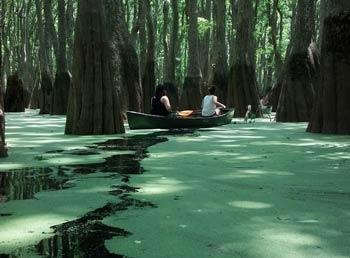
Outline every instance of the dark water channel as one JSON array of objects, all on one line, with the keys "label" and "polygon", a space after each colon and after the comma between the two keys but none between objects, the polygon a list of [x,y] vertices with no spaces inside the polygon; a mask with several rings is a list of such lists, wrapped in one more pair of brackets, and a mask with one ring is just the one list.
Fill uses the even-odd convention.
[{"label": "dark water channel", "polygon": [[[156,205],[149,202],[141,201],[131,198],[130,193],[138,190],[127,184],[132,174],[141,174],[145,172],[140,163],[141,160],[147,157],[147,148],[156,144],[167,141],[166,136],[175,135],[189,135],[196,136],[193,130],[177,130],[152,133],[147,135],[139,135],[117,139],[113,139],[91,146],[86,150],[69,151],[71,155],[95,155],[103,151],[134,151],[134,154],[118,154],[107,157],[104,162],[91,164],[84,164],[42,168],[28,168],[20,170],[14,170],[0,173],[0,203],[14,200],[35,199],[35,193],[47,190],[53,191],[73,187],[68,181],[81,175],[106,172],[108,176],[121,178],[121,185],[111,185],[110,194],[116,196],[116,201],[88,213],[76,220],[52,227],[55,233],[52,237],[48,238],[43,234],[43,240],[35,246],[17,250],[15,254],[0,254],[0,258],[26,257],[29,251],[45,257],[127,257],[122,255],[111,253],[106,249],[104,242],[114,237],[127,237],[133,233],[118,228],[106,226],[101,222],[104,218],[132,207],[137,208],[143,208],[147,207],[156,208]],[[11,216],[12,214],[0,214],[0,216]],[[57,149],[56,154],[64,151]]]}]

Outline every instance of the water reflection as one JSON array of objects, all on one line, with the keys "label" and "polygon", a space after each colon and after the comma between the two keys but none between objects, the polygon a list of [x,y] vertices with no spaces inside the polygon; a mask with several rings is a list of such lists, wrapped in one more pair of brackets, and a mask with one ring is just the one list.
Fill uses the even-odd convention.
[{"label": "water reflection", "polygon": [[[122,177],[122,182],[128,182],[129,176],[133,174],[140,174],[145,171],[140,164],[141,160],[147,157],[148,153],[147,148],[158,143],[168,141],[164,136],[173,135],[186,135],[190,134],[196,136],[193,130],[177,130],[175,131],[168,131],[109,140],[102,143],[97,143],[96,146],[89,146],[89,151],[82,153],[85,155],[92,155],[96,154],[100,151],[116,151],[120,150],[129,151],[134,151],[134,154],[124,154],[112,155],[100,163],[75,165],[53,168],[30,169],[19,171],[13,171],[0,174],[0,193],[4,196],[7,201],[11,200],[26,199],[33,198],[35,193],[44,190],[53,189],[58,190],[64,188],[67,181],[82,174],[89,174],[99,172],[108,172]],[[117,236],[122,237],[128,237],[131,233],[119,228],[106,226],[101,222],[104,218],[131,207],[141,208],[148,207],[157,208],[154,204],[130,198],[129,193],[137,191],[137,188],[121,183],[121,185],[111,185],[110,195],[119,196],[115,203],[110,203],[105,206],[91,212],[76,220],[59,225],[53,227],[55,234],[54,236],[43,240],[34,247],[28,248],[40,255],[47,257],[111,257],[115,258],[126,257],[122,255],[109,253],[104,244],[105,241]],[[5,257],[26,257],[29,249],[17,250],[15,255],[0,254],[0,258]],[[74,154],[81,155],[82,152],[78,151]],[[60,150],[56,153],[64,152]]]},{"label": "water reflection", "polygon": [[15,200],[19,200],[32,199],[36,193],[46,190],[59,190],[65,188],[64,184],[68,181],[68,177],[65,174],[62,168],[55,169],[49,167],[45,168],[29,168],[7,171],[9,172],[0,172],[0,203],[3,202]]},{"label": "water reflection", "polygon": [[125,210],[131,207],[135,207],[139,208],[150,207],[155,208],[156,206],[149,202],[145,202],[132,199],[122,195],[120,203],[110,203],[103,207],[89,213],[79,219],[60,225],[54,227],[56,233],[53,237],[43,240],[37,245],[35,247],[36,252],[40,255],[47,257],[89,257],[93,258],[97,257],[118,258],[127,257],[122,255],[111,253],[107,250],[104,244],[106,240],[108,240],[114,237],[127,237],[131,235],[131,233],[122,229],[105,225],[101,223],[102,219],[112,215],[119,211]]}]

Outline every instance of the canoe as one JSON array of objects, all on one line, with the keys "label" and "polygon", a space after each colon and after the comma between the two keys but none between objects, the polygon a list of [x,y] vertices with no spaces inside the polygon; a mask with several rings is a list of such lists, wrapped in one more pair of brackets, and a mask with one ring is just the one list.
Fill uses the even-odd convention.
[{"label": "canoe", "polygon": [[127,111],[127,117],[130,130],[143,129],[165,129],[188,128],[205,128],[219,126],[231,123],[234,113],[234,109],[227,109],[225,110],[221,110],[222,114],[218,116],[207,117],[203,117],[199,115],[187,116],[183,117],[183,116],[172,115],[168,116],[161,116],[142,113],[130,111]]}]

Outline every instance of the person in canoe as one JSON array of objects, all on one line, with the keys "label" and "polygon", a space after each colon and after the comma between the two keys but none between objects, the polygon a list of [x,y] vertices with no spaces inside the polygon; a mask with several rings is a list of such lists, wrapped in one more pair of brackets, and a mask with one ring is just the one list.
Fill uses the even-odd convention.
[{"label": "person in canoe", "polygon": [[156,87],[155,96],[152,97],[151,102],[152,109],[151,110],[151,114],[156,115],[166,116],[170,114],[172,112],[170,103],[169,99],[166,95],[166,91],[164,86],[160,84]]},{"label": "person in canoe", "polygon": [[218,97],[214,95],[216,90],[215,86],[213,86],[209,88],[209,94],[204,97],[202,103],[202,113],[201,111],[202,116],[206,116],[206,117],[220,114],[220,108],[226,108],[226,106],[218,101],[217,98]]}]

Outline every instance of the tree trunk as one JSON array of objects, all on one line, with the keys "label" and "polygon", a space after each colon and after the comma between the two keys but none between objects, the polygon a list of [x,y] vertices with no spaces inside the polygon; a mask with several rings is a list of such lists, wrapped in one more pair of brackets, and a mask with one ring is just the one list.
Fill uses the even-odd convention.
[{"label": "tree trunk", "polygon": [[50,113],[52,115],[65,115],[67,111],[69,89],[70,85],[71,77],[67,69],[66,46],[67,42],[66,23],[65,4],[65,0],[58,0],[58,45],[57,68],[56,75],[53,89],[51,98]]},{"label": "tree trunk", "polygon": [[116,1],[116,23],[119,29],[115,32],[115,41],[117,44],[116,50],[117,50],[120,57],[122,63],[120,67],[120,72],[123,76],[124,83],[123,84],[122,90],[127,97],[125,102],[126,102],[125,108],[132,111],[141,112],[142,104],[142,88],[140,84],[139,75],[139,63],[137,54],[135,49],[132,43],[125,18],[122,4],[118,1]]},{"label": "tree trunk", "polygon": [[212,66],[212,72],[213,74],[211,83],[215,85],[217,89],[217,95],[220,101],[225,101],[227,96],[228,76],[227,52],[226,43],[226,33],[225,29],[226,23],[225,16],[226,18],[226,13],[225,0],[216,0],[213,4],[213,9],[215,25],[214,30],[213,54],[213,58],[212,62],[215,66]]},{"label": "tree trunk", "polygon": [[86,135],[95,134],[110,134],[124,132],[124,128],[122,118],[118,91],[121,85],[120,75],[117,71],[121,62],[117,55],[115,57],[112,47],[112,43],[106,30],[107,27],[103,0],[81,0],[79,3],[75,34],[72,81],[69,96],[69,100],[65,133],[68,134],[82,134]]},{"label": "tree trunk", "polygon": [[72,66],[73,48],[73,44],[74,24],[75,23],[74,16],[75,11],[74,6],[74,0],[67,0],[66,17],[66,25],[67,41],[67,45],[68,49],[67,50],[67,59],[68,71],[70,71],[72,70]]},{"label": "tree trunk", "polygon": [[163,23],[162,34],[163,54],[163,81],[169,81],[168,69],[169,61],[169,46],[168,37],[169,17],[169,8],[170,2],[166,1],[164,1],[163,6]]},{"label": "tree trunk", "polygon": [[50,110],[50,104],[52,88],[52,81],[49,67],[48,48],[47,36],[44,34],[44,30],[42,14],[42,5],[40,0],[35,0],[37,19],[37,26],[39,41],[39,55],[41,76],[40,91],[40,114],[48,114]]},{"label": "tree trunk", "polygon": [[6,112],[24,112],[25,110],[24,95],[24,89],[23,82],[19,77],[17,72],[13,75],[8,77],[7,81],[6,94],[5,92],[4,107]]},{"label": "tree trunk", "polygon": [[181,107],[185,109],[198,109],[201,105],[201,94],[200,90],[201,72],[199,63],[198,50],[198,27],[197,29],[198,19],[197,0],[186,0],[186,4],[188,19],[189,26],[188,31],[188,55],[187,74],[185,78],[181,98]]},{"label": "tree trunk", "polygon": [[312,116],[307,131],[317,133],[350,134],[350,101],[349,103],[350,89],[349,84],[350,76],[350,1],[346,0],[339,0],[335,1],[328,1],[328,7],[323,23],[321,54],[321,75],[317,92],[316,102],[313,109]]},{"label": "tree trunk", "polygon": [[[208,81],[212,81],[210,76],[212,75],[211,71],[210,62],[211,55],[210,51],[211,29],[207,28],[202,37],[199,37],[198,44],[199,62],[202,80],[201,83],[201,91],[206,91],[207,89]],[[199,16],[205,18],[209,23],[212,19],[212,0],[201,0],[201,7],[200,9]]]},{"label": "tree trunk", "polygon": [[147,113],[151,112],[151,99],[153,95],[156,82],[155,71],[155,35],[151,10],[150,0],[145,0],[145,6],[147,26],[147,52],[145,65],[142,78],[143,105],[143,111]]},{"label": "tree trunk", "polygon": [[294,28],[292,28],[291,46],[288,58],[287,58],[284,70],[284,78],[282,82],[281,94],[279,100],[276,116],[276,121],[283,122],[298,122],[309,121],[313,103],[314,95],[314,88],[313,84],[314,76],[317,76],[318,72],[314,70],[318,67],[317,61],[313,63],[313,54],[310,49],[310,45],[312,41],[312,36],[315,30],[315,0],[299,0],[298,2]]},{"label": "tree trunk", "polygon": [[253,112],[259,116],[260,114],[258,107],[259,101],[258,91],[256,83],[255,66],[254,58],[255,48],[253,32],[255,27],[254,20],[254,12],[252,0],[238,0],[237,12],[238,12],[235,44],[234,47],[235,50],[233,63],[231,68],[229,81],[227,105],[235,108],[235,117],[243,117],[245,114],[247,109],[247,105],[251,105]]},{"label": "tree trunk", "polygon": [[0,157],[6,157],[7,155],[7,149],[5,139],[5,122],[4,105],[3,92],[4,94],[3,86],[3,82],[2,78],[3,74],[2,51],[2,42],[4,30],[5,9],[5,4],[3,1],[0,6],[0,58],[0,108]]},{"label": "tree trunk", "polygon": [[[57,60],[59,53],[59,44],[57,35],[55,27],[55,24],[52,12],[52,0],[44,0],[44,10],[45,30],[47,36],[48,34],[48,40],[49,40],[51,44],[48,44],[53,47],[53,51],[56,58]],[[57,11],[60,12],[60,10]],[[53,69],[50,70],[53,71]]]},{"label": "tree trunk", "polygon": [[[166,60],[164,71],[164,85],[167,91],[170,102],[173,107],[177,108],[179,104],[179,93],[178,88],[176,84],[176,58],[178,51],[178,46],[177,48],[178,43],[179,23],[178,0],[171,0],[172,18],[172,24],[170,34],[170,39],[168,44],[165,37],[163,40],[164,48],[168,49],[164,55]],[[164,16],[166,16],[166,6],[167,0],[164,3],[165,12]],[[166,24],[166,18],[163,23]]]},{"label": "tree trunk", "polygon": [[230,33],[231,37],[229,37],[229,48],[230,46],[229,53],[229,66],[231,67],[232,63],[233,65],[234,55],[235,50],[234,52],[235,39],[236,35],[235,31],[237,24],[235,23],[237,23],[236,19],[238,15],[237,10],[238,6],[238,0],[230,0],[231,14],[231,22]]}]

